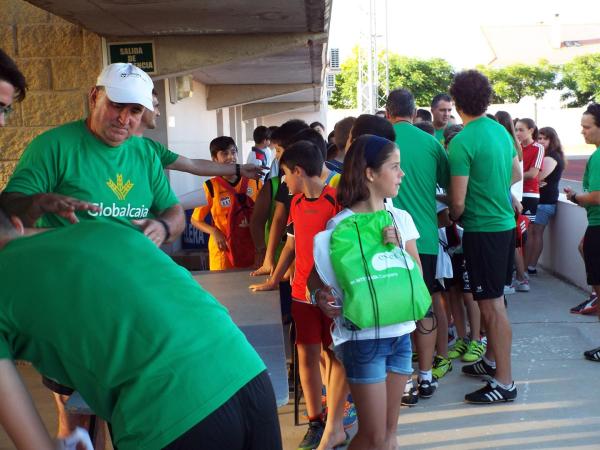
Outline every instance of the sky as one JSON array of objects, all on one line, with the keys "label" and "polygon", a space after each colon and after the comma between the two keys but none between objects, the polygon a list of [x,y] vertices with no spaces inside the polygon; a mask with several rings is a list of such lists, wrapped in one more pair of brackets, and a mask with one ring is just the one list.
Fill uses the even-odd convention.
[{"label": "sky", "polygon": [[[457,69],[471,68],[478,64],[486,64],[491,60],[491,54],[481,30],[482,25],[509,25],[545,23],[553,24],[555,14],[559,14],[559,21],[564,24],[583,23],[600,23],[600,8],[596,0],[511,0],[493,1],[485,0],[423,1],[387,0],[388,24],[387,40],[390,51],[403,55],[424,58],[441,57],[447,60]],[[333,0],[329,48],[339,48],[342,63],[350,54],[352,47],[360,43],[360,28],[368,29],[369,0]],[[377,34],[385,35],[385,0],[375,0],[377,12]],[[385,39],[378,38],[378,49],[384,50]]]}]

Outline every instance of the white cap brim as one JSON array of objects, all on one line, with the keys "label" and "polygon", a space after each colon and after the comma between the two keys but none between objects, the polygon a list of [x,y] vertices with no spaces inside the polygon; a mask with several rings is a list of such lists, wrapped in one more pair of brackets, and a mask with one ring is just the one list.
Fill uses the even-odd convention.
[{"label": "white cap brim", "polygon": [[135,92],[135,90],[106,86],[104,86],[106,92],[109,99],[113,102],[118,103],[139,104],[152,111],[154,110],[153,103],[152,95],[146,96],[139,92]]}]

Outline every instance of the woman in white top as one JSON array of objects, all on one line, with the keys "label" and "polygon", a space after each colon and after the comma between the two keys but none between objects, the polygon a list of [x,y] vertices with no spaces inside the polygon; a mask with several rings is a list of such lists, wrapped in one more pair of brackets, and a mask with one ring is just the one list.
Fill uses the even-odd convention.
[{"label": "woman in white top", "polygon": [[334,228],[344,219],[354,214],[370,213],[385,209],[391,212],[395,226],[382,229],[382,242],[394,244],[405,250],[421,266],[415,242],[419,235],[411,216],[405,211],[384,204],[385,198],[396,197],[403,175],[400,165],[400,153],[395,144],[387,139],[371,135],[362,135],[354,141],[345,157],[344,170],[338,188],[338,200],[345,209],[328,222],[327,230],[317,235],[314,244],[315,266],[326,287],[317,291],[315,297],[319,305],[326,314],[335,319],[332,334],[336,355],[343,363],[358,416],[358,432],[349,445],[348,449],[396,449],[397,424],[402,394],[408,377],[412,374],[412,352],[409,334],[415,329],[415,321],[368,329],[352,330],[346,328],[342,313],[344,301],[332,267],[329,255],[329,241]]}]

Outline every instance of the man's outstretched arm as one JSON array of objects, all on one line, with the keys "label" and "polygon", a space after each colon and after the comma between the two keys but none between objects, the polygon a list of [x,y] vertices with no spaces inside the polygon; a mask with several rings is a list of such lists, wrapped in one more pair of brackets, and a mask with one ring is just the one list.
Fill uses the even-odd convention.
[{"label": "man's outstretched arm", "polygon": [[[165,167],[168,169],[190,173],[199,176],[231,176],[236,175],[236,164],[224,164],[202,159],[191,159],[180,155],[174,162]],[[240,171],[241,175],[251,179],[260,179],[263,175],[263,169],[259,166],[252,164],[240,164]]]}]

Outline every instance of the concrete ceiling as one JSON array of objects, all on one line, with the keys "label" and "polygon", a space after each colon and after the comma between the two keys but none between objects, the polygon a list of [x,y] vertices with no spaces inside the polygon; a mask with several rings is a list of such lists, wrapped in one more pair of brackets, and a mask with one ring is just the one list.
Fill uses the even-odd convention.
[{"label": "concrete ceiling", "polygon": [[[189,36],[239,36],[240,40],[251,34],[278,39],[278,33],[323,33],[328,34],[332,0],[167,0],[28,0],[32,4],[107,38],[108,42],[130,37],[136,39],[151,38],[160,44],[160,39],[167,36],[176,36],[183,41]],[[327,43],[303,41],[303,45],[278,53],[268,54],[253,55],[242,51],[228,62],[192,70],[193,77],[206,85],[291,84],[309,83],[316,86],[312,89],[303,91],[291,100],[286,96],[281,100],[277,97],[271,98],[268,102],[279,101],[291,102],[302,101],[319,101],[326,62]],[[157,65],[162,66],[159,59]]]}]

